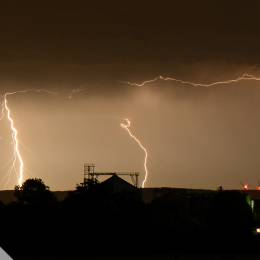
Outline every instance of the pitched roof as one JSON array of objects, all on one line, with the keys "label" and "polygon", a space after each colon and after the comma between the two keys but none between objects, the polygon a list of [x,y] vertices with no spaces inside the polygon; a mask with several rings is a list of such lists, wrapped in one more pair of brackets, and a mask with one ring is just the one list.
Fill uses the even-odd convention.
[{"label": "pitched roof", "polygon": [[115,174],[106,180],[101,183],[100,185],[106,189],[112,192],[125,192],[132,191],[136,190],[136,187],[131,184],[118,176],[118,175]]}]

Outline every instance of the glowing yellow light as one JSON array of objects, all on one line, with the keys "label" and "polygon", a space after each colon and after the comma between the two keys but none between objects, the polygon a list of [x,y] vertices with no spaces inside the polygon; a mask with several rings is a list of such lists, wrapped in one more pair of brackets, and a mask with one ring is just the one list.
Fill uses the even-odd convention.
[{"label": "glowing yellow light", "polygon": [[188,85],[192,87],[211,87],[219,85],[229,84],[238,82],[244,80],[256,81],[260,81],[260,78],[254,76],[246,73],[245,73],[238,77],[237,78],[224,81],[218,81],[207,84],[203,83],[196,83],[179,79],[171,77],[165,77],[161,76],[161,75],[150,80],[147,80],[140,83],[134,83],[127,81],[122,82],[125,83],[131,86],[138,87],[142,87],[148,84],[155,82],[159,80],[168,81],[173,81],[184,85]]},{"label": "glowing yellow light", "polygon": [[260,228],[256,228],[256,232],[259,233],[260,233]]},{"label": "glowing yellow light", "polygon": [[145,155],[144,160],[144,162],[145,176],[141,186],[143,189],[144,187],[148,177],[147,161],[148,155],[147,150],[143,145],[139,139],[134,135],[132,133],[129,128],[130,128],[131,124],[130,120],[128,119],[124,119],[125,121],[125,123],[121,123],[120,126],[127,131],[130,137],[135,140],[135,141],[143,151]]}]

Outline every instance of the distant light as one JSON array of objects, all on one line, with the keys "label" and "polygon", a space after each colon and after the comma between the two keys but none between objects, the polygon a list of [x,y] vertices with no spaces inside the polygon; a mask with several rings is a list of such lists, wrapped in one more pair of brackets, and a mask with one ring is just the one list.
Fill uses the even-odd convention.
[{"label": "distant light", "polygon": [[256,228],[256,232],[259,233],[260,233],[260,228]]},{"label": "distant light", "polygon": [[243,187],[244,190],[248,190],[248,184],[245,184]]},{"label": "distant light", "polygon": [[257,189],[258,190],[260,191],[260,186],[258,186]]}]

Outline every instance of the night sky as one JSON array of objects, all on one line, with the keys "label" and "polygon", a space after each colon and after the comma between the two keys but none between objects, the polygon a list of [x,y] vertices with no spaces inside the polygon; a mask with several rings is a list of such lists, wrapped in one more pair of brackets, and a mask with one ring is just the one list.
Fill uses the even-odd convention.
[{"label": "night sky", "polygon": [[[244,81],[239,83],[212,88],[192,88],[175,83],[158,81],[145,87],[130,87],[121,81],[141,82],[161,75],[203,83],[235,78],[246,72],[260,77],[259,64],[260,60],[259,1],[156,1],[46,1],[8,1],[0,4],[0,75],[1,93],[31,88],[42,88],[55,91],[56,95],[33,93],[11,96],[8,100],[19,135],[26,176],[42,178],[53,190],[73,189],[83,178],[83,162],[96,162],[97,170],[108,171],[138,171],[143,175],[143,153],[119,125],[126,116],[132,121],[132,130],[149,151],[148,166],[149,172],[148,187],[162,186],[202,188],[215,188],[220,185],[227,188],[239,188],[243,182],[256,187],[259,180],[260,156],[260,82]],[[14,172],[6,179],[12,154],[11,137],[7,120],[3,119],[0,128],[1,143],[0,172],[0,189],[12,189],[17,183]]]}]

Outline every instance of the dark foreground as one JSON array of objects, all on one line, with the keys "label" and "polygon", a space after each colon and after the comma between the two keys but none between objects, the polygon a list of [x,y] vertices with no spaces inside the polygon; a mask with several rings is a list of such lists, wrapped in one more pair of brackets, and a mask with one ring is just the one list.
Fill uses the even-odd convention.
[{"label": "dark foreground", "polygon": [[178,192],[155,199],[149,204],[143,203],[140,189],[115,193],[99,185],[93,187],[80,187],[75,191],[70,193],[63,202],[58,202],[50,191],[33,189],[16,191],[17,201],[6,205],[2,204],[0,208],[1,232],[0,231],[1,246],[15,259],[260,259],[260,237],[254,233],[257,223],[245,196],[242,192],[232,191],[223,191],[193,194]]}]

